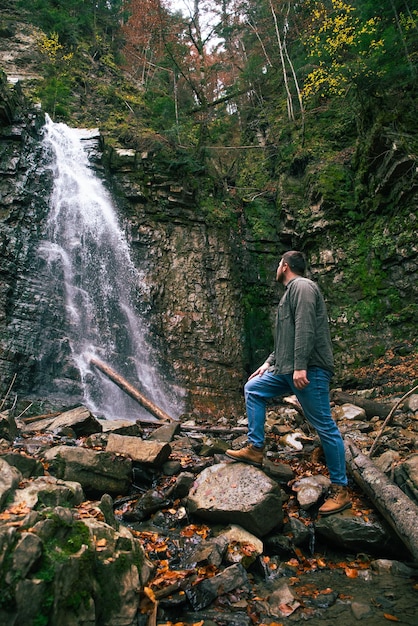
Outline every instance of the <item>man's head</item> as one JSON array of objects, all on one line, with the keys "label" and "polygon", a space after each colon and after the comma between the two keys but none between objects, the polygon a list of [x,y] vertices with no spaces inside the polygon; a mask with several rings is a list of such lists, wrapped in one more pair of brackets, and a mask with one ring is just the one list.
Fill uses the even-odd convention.
[{"label": "man's head", "polygon": [[306,270],[306,261],[303,253],[296,251],[289,251],[284,253],[277,269],[276,278],[277,281],[285,285],[295,276],[293,275],[303,276]]}]

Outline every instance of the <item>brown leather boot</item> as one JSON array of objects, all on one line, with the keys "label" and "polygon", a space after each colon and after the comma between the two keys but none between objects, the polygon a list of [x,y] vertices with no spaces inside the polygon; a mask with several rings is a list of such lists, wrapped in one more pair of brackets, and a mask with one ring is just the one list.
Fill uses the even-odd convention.
[{"label": "brown leather boot", "polygon": [[235,460],[250,464],[256,466],[261,466],[263,461],[263,448],[256,448],[251,445],[249,445],[239,450],[234,450],[230,449],[226,450],[225,454],[229,457]]},{"label": "brown leather boot", "polygon": [[351,507],[351,500],[346,486],[340,485],[332,484],[329,491],[329,495],[322,506],[319,509],[319,513],[322,515],[328,515],[336,513],[344,510]]}]

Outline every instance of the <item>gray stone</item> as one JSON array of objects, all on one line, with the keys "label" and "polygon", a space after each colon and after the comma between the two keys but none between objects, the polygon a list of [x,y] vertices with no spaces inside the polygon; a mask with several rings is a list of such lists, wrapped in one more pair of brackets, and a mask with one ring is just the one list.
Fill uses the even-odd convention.
[{"label": "gray stone", "polygon": [[17,487],[19,483],[23,478],[20,472],[14,467],[8,464],[5,460],[0,457],[0,510],[2,509],[4,504],[12,493]]},{"label": "gray stone", "polygon": [[[97,492],[113,494],[120,494],[125,493],[131,484],[132,464],[130,460],[122,456],[115,455],[110,452],[95,451],[79,447],[57,446],[47,451],[44,455],[45,460],[49,462],[49,471],[57,477],[67,481],[75,481],[81,484],[84,490],[88,492]],[[121,437],[116,434],[112,437]]]},{"label": "gray stone", "polygon": [[294,482],[292,486],[293,491],[295,491],[297,495],[297,499],[302,509],[306,510],[318,502],[322,495],[326,492],[332,482],[326,477],[321,475],[317,475],[303,478]]},{"label": "gray stone", "polygon": [[167,443],[172,441],[175,435],[179,433],[180,429],[180,423],[174,421],[170,423],[162,425],[156,429],[149,435],[148,440],[149,441],[167,442]]},{"label": "gray stone", "polygon": [[25,532],[20,537],[14,549],[12,562],[5,577],[6,582],[9,584],[15,579],[20,578],[25,578],[27,574],[42,555],[42,542],[40,538],[34,534]]},{"label": "gray stone", "polygon": [[349,550],[353,550],[357,552],[362,549],[372,551],[396,551],[399,546],[399,542],[396,538],[388,525],[379,519],[366,519],[360,516],[356,516],[351,509],[336,514],[320,517],[315,523],[315,529],[318,535],[336,545]]},{"label": "gray stone", "polygon": [[145,441],[137,437],[128,437],[111,433],[109,437],[106,449],[109,452],[113,452],[126,455],[134,461],[155,466],[160,466],[167,460],[171,453],[171,448],[169,444],[156,441]]},{"label": "gray stone", "polygon": [[373,612],[371,606],[367,604],[356,602],[352,602],[351,605],[351,610],[353,614],[354,617],[358,620],[362,620],[371,616]]},{"label": "gray stone", "polygon": [[107,435],[111,433],[123,435],[128,436],[135,436],[140,437],[142,433],[142,428],[135,422],[128,420],[120,419],[122,420],[99,420],[103,434]]},{"label": "gray stone", "polygon": [[13,505],[26,504],[26,506],[32,508],[56,506],[60,505],[67,506],[76,506],[82,502],[85,498],[81,485],[77,482],[64,481],[52,476],[43,476],[35,479],[27,484],[23,487],[16,490],[13,501]]},{"label": "gray stone", "polygon": [[212,577],[204,580],[186,591],[187,598],[195,610],[199,610],[208,606],[218,596],[229,592],[236,588],[248,585],[248,580],[245,568],[240,564],[234,564]]},{"label": "gray stone", "polygon": [[187,505],[189,512],[212,522],[233,523],[241,526],[257,536],[262,536],[282,524],[283,516],[281,495],[279,486],[258,468],[241,463],[216,464],[203,470],[196,480],[188,496]]}]

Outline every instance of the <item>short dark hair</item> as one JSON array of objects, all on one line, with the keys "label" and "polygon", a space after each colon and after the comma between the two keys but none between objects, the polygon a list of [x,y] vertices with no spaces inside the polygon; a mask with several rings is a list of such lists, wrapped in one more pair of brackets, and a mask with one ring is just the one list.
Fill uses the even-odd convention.
[{"label": "short dark hair", "polygon": [[306,270],[306,266],[307,266],[305,257],[303,253],[299,251],[288,251],[283,254],[282,258],[285,263],[287,263],[291,270],[296,274],[303,276]]}]

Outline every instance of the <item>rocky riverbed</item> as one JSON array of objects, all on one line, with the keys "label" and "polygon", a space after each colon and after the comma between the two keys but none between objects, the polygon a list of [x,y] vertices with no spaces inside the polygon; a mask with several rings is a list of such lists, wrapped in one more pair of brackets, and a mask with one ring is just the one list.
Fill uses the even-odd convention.
[{"label": "rocky riverbed", "polygon": [[[268,446],[262,470],[228,460],[224,449],[243,445],[246,439],[245,417],[208,423],[188,414],[173,423],[98,420],[84,406],[40,416],[17,415],[14,408],[2,412],[0,423],[0,577],[1,581],[0,622],[6,624],[99,624],[137,626],[282,624],[307,621],[314,626],[334,623],[380,625],[386,621],[416,624],[418,563],[412,551],[351,476],[352,509],[321,519],[317,513],[329,482],[318,439],[307,425],[294,398],[287,398],[283,403],[271,406],[267,418]],[[373,463],[408,499],[412,510],[416,511],[418,488],[418,455],[415,448],[418,435],[418,394],[412,394],[399,404],[390,423],[384,427],[384,416],[369,415],[370,407],[366,391],[352,396],[352,403],[335,404],[333,411],[346,440],[366,453],[378,442]],[[384,398],[392,408],[400,397]]]}]

